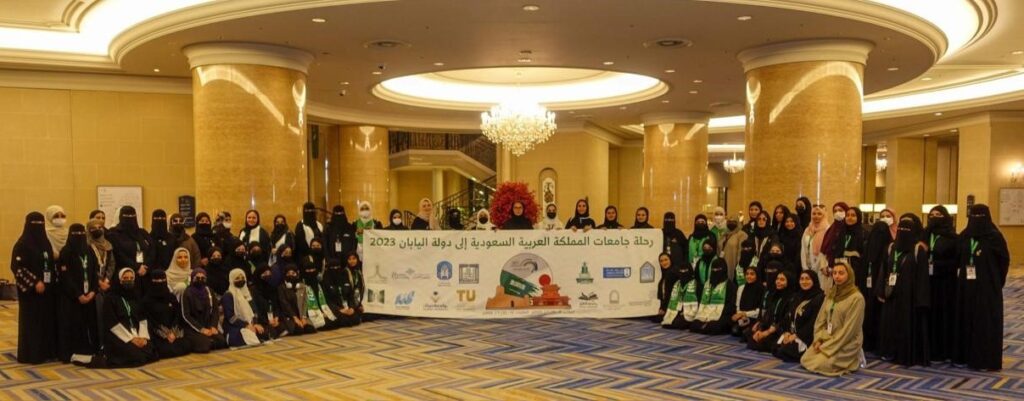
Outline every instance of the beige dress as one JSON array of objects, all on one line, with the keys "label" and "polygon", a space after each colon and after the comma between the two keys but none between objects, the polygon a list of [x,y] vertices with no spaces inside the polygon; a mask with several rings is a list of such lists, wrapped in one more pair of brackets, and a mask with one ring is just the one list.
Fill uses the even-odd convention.
[{"label": "beige dress", "polygon": [[[801,358],[801,364],[806,370],[829,376],[840,376],[858,370],[862,361],[863,332],[862,327],[864,316],[865,301],[859,290],[842,301],[835,304],[833,309],[833,302],[831,298],[826,298],[815,321],[814,342],[823,341],[819,352],[810,347]],[[832,327],[831,334],[828,329],[830,310]]]}]

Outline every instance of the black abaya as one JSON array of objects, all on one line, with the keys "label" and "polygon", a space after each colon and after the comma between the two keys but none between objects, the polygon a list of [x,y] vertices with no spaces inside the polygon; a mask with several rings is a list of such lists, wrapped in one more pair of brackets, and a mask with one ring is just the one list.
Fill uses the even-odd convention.
[{"label": "black abaya", "polygon": [[887,258],[889,246],[892,242],[892,238],[888,224],[879,220],[873,226],[866,242],[863,263],[866,276],[863,281],[864,285],[862,293],[865,300],[865,316],[863,322],[863,333],[864,337],[863,346],[864,351],[876,351],[879,342],[878,330],[882,304],[875,294],[875,287],[885,285],[885,278],[880,274]]},{"label": "black abaya", "polygon": [[[973,369],[1000,370],[1002,366],[1003,320],[1003,302],[1002,289],[1005,284],[1009,266],[1009,253],[1005,239],[992,222],[987,206],[977,204],[971,208],[971,216],[967,227],[961,235],[960,246],[960,262],[957,269],[957,285],[955,311],[955,328],[953,363],[964,364]],[[973,276],[968,269],[973,263],[974,269]]]},{"label": "black abaya", "polygon": [[952,355],[954,332],[957,328],[954,324],[954,309],[956,298],[956,273],[959,260],[959,252],[957,238],[952,225],[952,220],[942,207],[943,218],[929,218],[929,225],[926,230],[924,239],[929,245],[929,262],[930,290],[931,300],[929,318],[929,340],[931,361],[944,361],[950,359]]},{"label": "black abaya", "polygon": [[[78,236],[73,225],[67,246],[62,250],[59,262],[60,270],[59,274],[62,293],[58,298],[58,326],[60,330],[58,352],[60,360],[69,362],[73,354],[93,356],[100,350],[98,330],[96,295],[99,291],[97,271],[98,263],[95,255],[85,243],[84,232]],[[84,304],[80,302],[80,298],[90,293],[94,295]]]},{"label": "black abaya", "polygon": [[[56,356],[56,335],[55,306],[59,288],[53,266],[52,249],[46,237],[42,214],[34,212],[27,217],[24,232],[13,248],[11,265],[18,289],[19,318],[18,323],[18,347],[17,358],[18,362],[35,364],[47,362]],[[43,281],[45,288],[42,294],[36,292],[36,285]]]},{"label": "black abaya", "polygon": [[[895,363],[906,366],[920,365],[929,366],[928,321],[927,317],[930,301],[930,293],[928,275],[928,253],[926,247],[919,244],[914,247],[912,252],[900,252],[898,259],[895,250],[895,245],[887,258],[879,277],[885,280],[875,287],[875,295],[885,300],[881,307],[878,354],[884,359],[890,359]],[[895,271],[897,278],[890,294],[886,295],[890,274]]]}]

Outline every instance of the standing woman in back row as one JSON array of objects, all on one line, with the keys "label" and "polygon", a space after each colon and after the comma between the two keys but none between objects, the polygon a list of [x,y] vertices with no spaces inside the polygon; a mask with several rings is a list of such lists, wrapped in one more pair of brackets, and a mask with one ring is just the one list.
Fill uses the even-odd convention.
[{"label": "standing woman in back row", "polygon": [[875,294],[883,304],[881,309],[879,356],[884,360],[890,360],[894,363],[906,366],[929,366],[928,324],[927,320],[930,301],[927,246],[920,242],[923,231],[919,218],[915,214],[907,213],[900,217],[897,238],[891,248],[880,276],[883,280],[875,289]]},{"label": "standing woman in back row", "polygon": [[1002,364],[1003,314],[1003,297],[1002,290],[1006,282],[1010,259],[1006,241],[993,222],[988,206],[978,203],[970,208],[968,225],[960,234],[960,261],[957,271],[957,281],[953,363],[980,370],[1001,370]]},{"label": "standing woman in back row", "polygon": [[18,288],[18,341],[17,362],[36,364],[47,362],[55,358],[56,328],[55,315],[56,299],[59,290],[54,265],[53,249],[47,237],[44,216],[36,211],[27,215],[22,234],[12,250],[11,268]]},{"label": "standing woman in back row", "polygon": [[595,228],[597,225],[595,221],[589,214],[589,202],[585,199],[579,199],[576,204],[574,217],[566,223],[565,229],[570,229],[574,231],[578,230],[582,230],[586,231]]},{"label": "standing woman in back row", "polygon": [[245,224],[239,235],[240,242],[248,248],[250,243],[255,242],[259,244],[261,250],[267,250],[272,249],[271,242],[271,238],[268,232],[262,228],[260,215],[258,211],[254,210],[248,210],[245,215]]},{"label": "standing woman in back row", "polygon": [[945,207],[939,204],[931,209],[928,216],[928,224],[923,238],[929,246],[929,271],[931,300],[929,320],[929,334],[930,356],[932,361],[944,361],[951,358],[954,346],[953,339],[957,327],[954,323],[954,317],[956,285],[956,274],[959,257],[958,241],[952,219]]}]

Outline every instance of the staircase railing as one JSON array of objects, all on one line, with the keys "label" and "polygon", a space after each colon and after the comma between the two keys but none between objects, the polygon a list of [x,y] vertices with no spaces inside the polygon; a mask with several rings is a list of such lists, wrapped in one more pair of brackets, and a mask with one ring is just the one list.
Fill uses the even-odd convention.
[{"label": "staircase railing", "polygon": [[462,224],[467,227],[475,223],[475,213],[482,209],[488,209],[491,203],[492,197],[496,190],[496,177],[491,177],[481,182],[469,181],[468,188],[464,190],[451,195],[435,203],[434,208],[438,215],[438,220],[441,227],[445,229],[449,228],[449,223],[447,217],[450,210],[454,209],[459,211],[461,215]]},{"label": "staircase railing", "polygon": [[496,170],[496,146],[481,134],[459,134],[447,133],[443,134],[396,131],[390,131],[389,136],[389,155],[408,150],[452,150],[461,152],[492,170]]}]

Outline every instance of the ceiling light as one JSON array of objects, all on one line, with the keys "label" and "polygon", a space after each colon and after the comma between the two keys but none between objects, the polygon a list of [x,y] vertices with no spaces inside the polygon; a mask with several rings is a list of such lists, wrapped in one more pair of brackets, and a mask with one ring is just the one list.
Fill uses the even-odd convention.
[{"label": "ceiling light", "polygon": [[887,159],[885,155],[881,154],[876,154],[875,164],[876,168],[876,171],[885,171],[887,168]]},{"label": "ceiling light", "polygon": [[687,93],[692,94],[697,94],[700,92],[696,90],[692,90]]},{"label": "ceiling light", "polygon": [[527,5],[524,5],[522,8],[523,11],[532,12],[539,11],[541,6],[530,4]]},{"label": "ceiling light", "polygon": [[677,71],[673,69],[667,69],[663,71],[666,73],[674,73]]},{"label": "ceiling light", "polygon": [[742,16],[737,17],[737,20],[742,21],[748,21],[752,19],[752,16],[746,15]]},{"label": "ceiling light", "polygon": [[887,68],[887,71],[898,71],[899,69],[899,67],[891,67]]},{"label": "ceiling light", "polygon": [[516,156],[521,156],[538,144],[542,143],[552,136],[557,128],[555,121],[555,114],[537,103],[529,101],[513,101],[501,103],[492,107],[489,112],[481,113],[481,131],[490,140],[496,144],[500,144]]},{"label": "ceiling light", "polygon": [[622,106],[618,108],[621,110],[626,110],[627,108],[627,106]]},{"label": "ceiling light", "polygon": [[436,62],[432,64],[435,66],[443,66],[446,64],[442,62]]},{"label": "ceiling light", "polygon": [[925,81],[930,81],[934,79],[930,77],[929,77],[924,77],[920,80]]},{"label": "ceiling light", "polygon": [[604,61],[602,64],[607,66],[614,65],[614,62],[612,61]]},{"label": "ceiling light", "polygon": [[731,160],[727,160],[723,162],[723,166],[726,171],[732,174],[740,172],[744,170],[745,166],[745,160],[741,159],[737,159],[735,152]]},{"label": "ceiling light", "polygon": [[1011,52],[1012,55],[1024,55],[1024,50],[1016,50]]},{"label": "ceiling light", "polygon": [[665,103],[670,103],[670,100],[665,99],[667,100],[663,100],[660,102]]},{"label": "ceiling light", "polygon": [[373,71],[372,74],[375,75],[382,75],[382,72],[380,71]]},{"label": "ceiling light", "polygon": [[522,58],[518,58],[517,61],[519,63],[531,63],[533,60],[531,58],[525,57],[520,57]]},{"label": "ceiling light", "polygon": [[642,43],[645,48],[659,47],[662,48],[690,47],[693,46],[693,42],[687,39],[681,38],[676,38],[673,37],[669,38],[660,38],[649,41]]},{"label": "ceiling light", "polygon": [[703,81],[699,79],[696,79],[692,81],[693,83],[697,84],[701,84]]},{"label": "ceiling light", "polygon": [[952,129],[948,132],[955,133],[959,132],[958,131],[958,129]]},{"label": "ceiling light", "polygon": [[341,85],[348,85],[351,83],[347,81],[342,81],[338,83]]},{"label": "ceiling light", "polygon": [[312,18],[312,20],[311,21],[315,23],[323,23],[327,22],[327,20],[323,18]]},{"label": "ceiling light", "polygon": [[155,68],[154,67],[153,72],[159,73],[161,70],[159,68]]},{"label": "ceiling light", "polygon": [[936,112],[935,111],[934,116],[941,116],[944,114],[941,112]]}]

